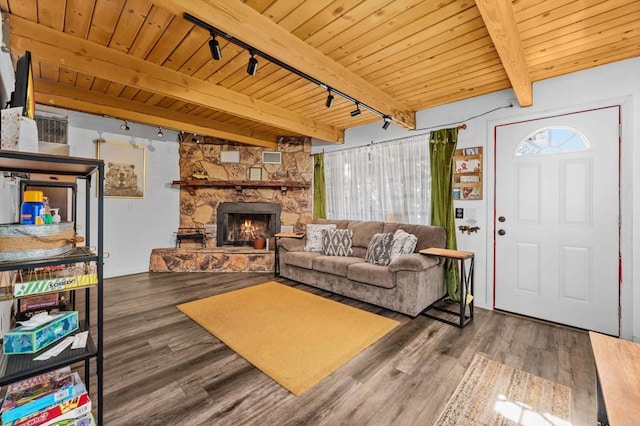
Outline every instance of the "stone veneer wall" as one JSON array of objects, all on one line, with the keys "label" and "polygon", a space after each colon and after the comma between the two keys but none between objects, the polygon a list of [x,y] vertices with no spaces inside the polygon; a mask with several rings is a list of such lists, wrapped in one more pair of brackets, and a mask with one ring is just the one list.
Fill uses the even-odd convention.
[{"label": "stone veneer wall", "polygon": [[[206,138],[195,136],[183,136],[183,141],[180,146],[180,180],[188,180],[197,169],[204,169],[211,180],[247,181],[250,167],[262,167],[262,181],[289,181],[311,183],[313,170],[310,138],[302,137],[283,137],[278,140],[277,151],[282,152],[282,164],[262,164],[262,151],[274,151],[269,149],[244,145],[209,137]],[[249,188],[239,191],[232,188],[201,188],[195,189],[182,187],[180,193],[180,227],[202,227],[207,224],[215,225],[217,219],[216,212],[219,202],[270,202],[282,204],[281,225],[292,225],[296,231],[304,231],[306,224],[312,221],[312,189],[290,189],[282,192],[279,188]],[[240,163],[229,164],[220,162],[220,150],[239,151]],[[194,137],[206,143],[190,142]],[[214,238],[208,245],[209,248],[216,243]]]}]

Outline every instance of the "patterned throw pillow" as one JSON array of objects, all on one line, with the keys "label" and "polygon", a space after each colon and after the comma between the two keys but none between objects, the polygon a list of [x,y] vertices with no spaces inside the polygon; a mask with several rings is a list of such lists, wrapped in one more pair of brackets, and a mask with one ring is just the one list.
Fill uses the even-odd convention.
[{"label": "patterned throw pillow", "polygon": [[323,252],[322,239],[322,230],[335,229],[337,225],[333,224],[308,224],[306,227],[306,238],[305,251],[314,252]]},{"label": "patterned throw pillow", "polygon": [[365,260],[370,263],[377,265],[385,266],[389,264],[390,260],[390,252],[393,240],[393,234],[389,233],[375,233],[369,242]]},{"label": "patterned throw pillow", "polygon": [[393,236],[393,240],[392,245],[390,252],[390,259],[392,260],[404,254],[409,254],[413,253],[417,243],[417,236],[408,233],[402,229],[398,229]]},{"label": "patterned throw pillow", "polygon": [[327,256],[350,256],[353,254],[352,243],[353,230],[349,229],[328,229],[330,230],[322,229],[322,236],[323,254]]}]

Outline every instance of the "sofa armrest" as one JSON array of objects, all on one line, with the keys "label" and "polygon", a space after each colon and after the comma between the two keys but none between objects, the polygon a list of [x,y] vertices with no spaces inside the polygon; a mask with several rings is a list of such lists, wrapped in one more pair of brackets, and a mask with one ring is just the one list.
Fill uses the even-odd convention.
[{"label": "sofa armrest", "polygon": [[390,272],[407,271],[415,271],[417,272],[428,269],[441,263],[438,257],[428,256],[416,253],[399,256],[391,261],[388,266]]},{"label": "sofa armrest", "polygon": [[279,248],[292,252],[295,251],[304,251],[306,240],[305,238],[279,238],[277,242]]}]

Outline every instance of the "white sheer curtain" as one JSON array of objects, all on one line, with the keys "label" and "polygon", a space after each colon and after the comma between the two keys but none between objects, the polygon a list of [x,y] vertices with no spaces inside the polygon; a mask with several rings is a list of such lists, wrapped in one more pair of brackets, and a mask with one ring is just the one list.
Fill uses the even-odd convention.
[{"label": "white sheer curtain", "polygon": [[429,147],[428,136],[424,135],[340,151],[324,153],[327,217],[335,219],[372,220],[407,223],[430,224],[430,188]]}]

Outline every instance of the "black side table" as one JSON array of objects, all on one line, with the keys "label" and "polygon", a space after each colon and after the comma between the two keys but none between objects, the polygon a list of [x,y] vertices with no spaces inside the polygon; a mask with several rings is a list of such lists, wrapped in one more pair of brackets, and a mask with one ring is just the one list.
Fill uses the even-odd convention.
[{"label": "black side table", "polygon": [[[471,252],[437,248],[424,249],[419,251],[419,254],[436,256],[453,260],[458,261],[460,268],[460,272],[459,276],[460,282],[460,291],[459,312],[455,312],[438,306],[447,296],[442,297],[424,310],[421,315],[452,325],[462,328],[473,320],[474,312],[473,292],[474,290],[474,262],[475,254]],[[432,310],[435,310],[459,316],[459,323],[450,321],[444,318],[428,313]],[[465,267],[465,261],[469,261],[468,271]],[[466,316],[466,306],[469,305],[469,314]]]},{"label": "black side table", "polygon": [[299,233],[282,232],[274,234],[274,245],[275,243],[274,252],[274,278],[278,278],[280,276],[279,259],[279,253],[278,238],[293,238],[302,239],[305,235],[304,233],[298,234]]}]

